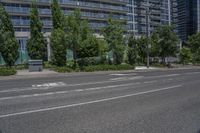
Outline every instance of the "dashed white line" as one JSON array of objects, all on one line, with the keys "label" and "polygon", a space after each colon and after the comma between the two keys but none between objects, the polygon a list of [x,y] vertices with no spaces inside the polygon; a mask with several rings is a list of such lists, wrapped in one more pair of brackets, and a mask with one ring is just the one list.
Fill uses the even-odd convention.
[{"label": "dashed white line", "polygon": [[159,89],[157,89],[141,92],[125,95],[114,97],[108,98],[97,100],[96,100],[85,102],[78,103],[74,104],[59,106],[46,108],[34,110],[32,110],[21,112],[12,113],[8,114],[0,115],[0,118],[2,118],[14,116],[23,115],[27,114],[36,113],[48,111],[52,111],[55,110],[68,108],[73,107],[86,105],[102,102],[114,100],[130,97],[135,96],[151,93],[162,91],[168,90],[181,87],[183,85],[175,85],[177,86],[172,86]]},{"label": "dashed white line", "polygon": [[151,83],[155,83],[159,81],[155,80],[153,81],[149,81],[143,82],[146,84]]},{"label": "dashed white line", "polygon": [[13,99],[24,98],[31,97],[46,96],[60,94],[66,94],[70,92],[75,92],[90,91],[95,90],[106,89],[119,87],[123,87],[128,86],[140,84],[140,82],[136,82],[136,83],[123,84],[119,85],[114,85],[108,86],[98,87],[83,89],[79,89],[67,91],[58,91],[54,92],[42,93],[35,94],[25,95],[12,96],[8,97],[1,97],[0,100],[8,100]]},{"label": "dashed white line", "polygon": [[134,75],[138,75],[135,73],[129,73],[125,74],[121,73],[116,73],[112,74],[109,75],[113,76],[123,76]]}]

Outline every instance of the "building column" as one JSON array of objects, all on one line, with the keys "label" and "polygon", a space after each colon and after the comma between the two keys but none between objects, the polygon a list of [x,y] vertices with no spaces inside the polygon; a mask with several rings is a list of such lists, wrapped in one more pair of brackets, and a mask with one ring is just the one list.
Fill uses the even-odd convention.
[{"label": "building column", "polygon": [[168,0],[168,12],[169,18],[168,22],[169,20],[169,25],[171,25],[171,20],[172,22],[171,16],[172,18],[171,11],[171,3],[172,5],[171,0]]}]

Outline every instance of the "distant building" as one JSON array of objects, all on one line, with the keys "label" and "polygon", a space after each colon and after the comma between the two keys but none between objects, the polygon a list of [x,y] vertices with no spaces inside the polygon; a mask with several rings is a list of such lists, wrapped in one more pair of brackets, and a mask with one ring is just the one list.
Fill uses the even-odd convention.
[{"label": "distant building", "polygon": [[146,32],[146,25],[147,27],[146,20],[146,9],[149,5],[150,22],[150,27],[151,33],[157,26],[165,24],[170,24],[174,23],[174,13],[176,8],[175,1],[176,0],[149,0],[149,4],[148,6],[147,4],[147,0],[135,0],[136,6],[135,5],[136,11],[136,18],[138,33],[139,35],[147,33]]},{"label": "distant building", "polygon": [[182,41],[187,41],[188,37],[189,36],[195,33],[200,32],[200,0],[177,0],[178,6],[177,5],[178,13],[178,33]]},{"label": "distant building", "polygon": [[[60,4],[62,11],[67,15],[71,14],[75,8],[81,9],[81,14],[83,19],[88,18],[90,27],[94,29],[99,34],[99,29],[107,25],[107,20],[112,13],[113,19],[121,21],[126,21],[127,23],[126,27],[128,31],[134,32],[135,34],[139,36],[146,33],[146,0],[58,0]],[[29,37],[30,28],[29,27],[29,20],[31,1],[33,0],[0,0],[0,1],[4,6],[6,10],[10,15],[15,29],[15,33],[20,46],[20,59],[17,61],[20,63],[26,62],[27,60],[26,42]],[[150,4],[150,9],[151,13],[150,18],[150,27],[152,32],[158,25],[167,24],[175,24],[176,20],[174,16],[174,12],[176,12],[176,8],[175,0],[149,0]],[[37,0],[37,4],[39,12],[40,17],[43,23],[43,31],[45,36],[49,36],[52,29],[51,10],[50,8],[51,0]]]}]

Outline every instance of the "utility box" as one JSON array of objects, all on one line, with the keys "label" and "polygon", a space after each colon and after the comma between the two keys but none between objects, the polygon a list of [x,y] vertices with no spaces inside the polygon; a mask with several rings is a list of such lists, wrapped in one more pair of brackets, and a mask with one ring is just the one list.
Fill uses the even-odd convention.
[{"label": "utility box", "polygon": [[29,72],[41,72],[43,69],[43,61],[41,60],[29,60]]}]

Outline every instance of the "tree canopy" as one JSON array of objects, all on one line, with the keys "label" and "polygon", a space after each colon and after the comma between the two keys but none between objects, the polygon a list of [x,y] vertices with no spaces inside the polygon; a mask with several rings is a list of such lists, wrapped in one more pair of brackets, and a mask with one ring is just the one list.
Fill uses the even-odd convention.
[{"label": "tree canopy", "polygon": [[30,13],[30,39],[28,39],[27,43],[27,47],[28,55],[29,55],[31,59],[41,59],[46,60],[47,52],[46,53],[47,49],[47,42],[44,37],[42,33],[42,22],[40,21],[39,14],[36,4],[37,3],[33,3],[32,6]]},{"label": "tree canopy", "polygon": [[10,17],[6,11],[2,4],[0,4],[0,28],[1,26],[0,33],[0,52],[6,63],[6,65],[10,66],[14,65],[19,55],[18,50],[19,46],[15,37],[14,30]]},{"label": "tree canopy", "polygon": [[108,45],[109,51],[112,51],[113,53],[113,60],[115,64],[121,64],[123,59],[124,49],[125,42],[124,38],[123,34],[124,36],[124,31],[123,27],[121,23],[113,20],[110,18],[109,17],[107,24],[108,22],[108,25],[102,29],[102,34]]},{"label": "tree canopy", "polygon": [[177,45],[179,41],[178,37],[177,36],[173,30],[173,26],[167,25],[162,25],[157,28],[153,34],[157,37],[156,38],[154,41],[155,45],[154,49],[155,47],[157,54],[158,52],[158,55],[162,57],[163,63],[166,63],[165,60],[166,57],[175,56],[177,52]]},{"label": "tree canopy", "polygon": [[193,55],[193,62],[196,63],[200,63],[200,33],[197,33],[189,37],[188,42],[189,46],[191,49],[191,51]]}]

